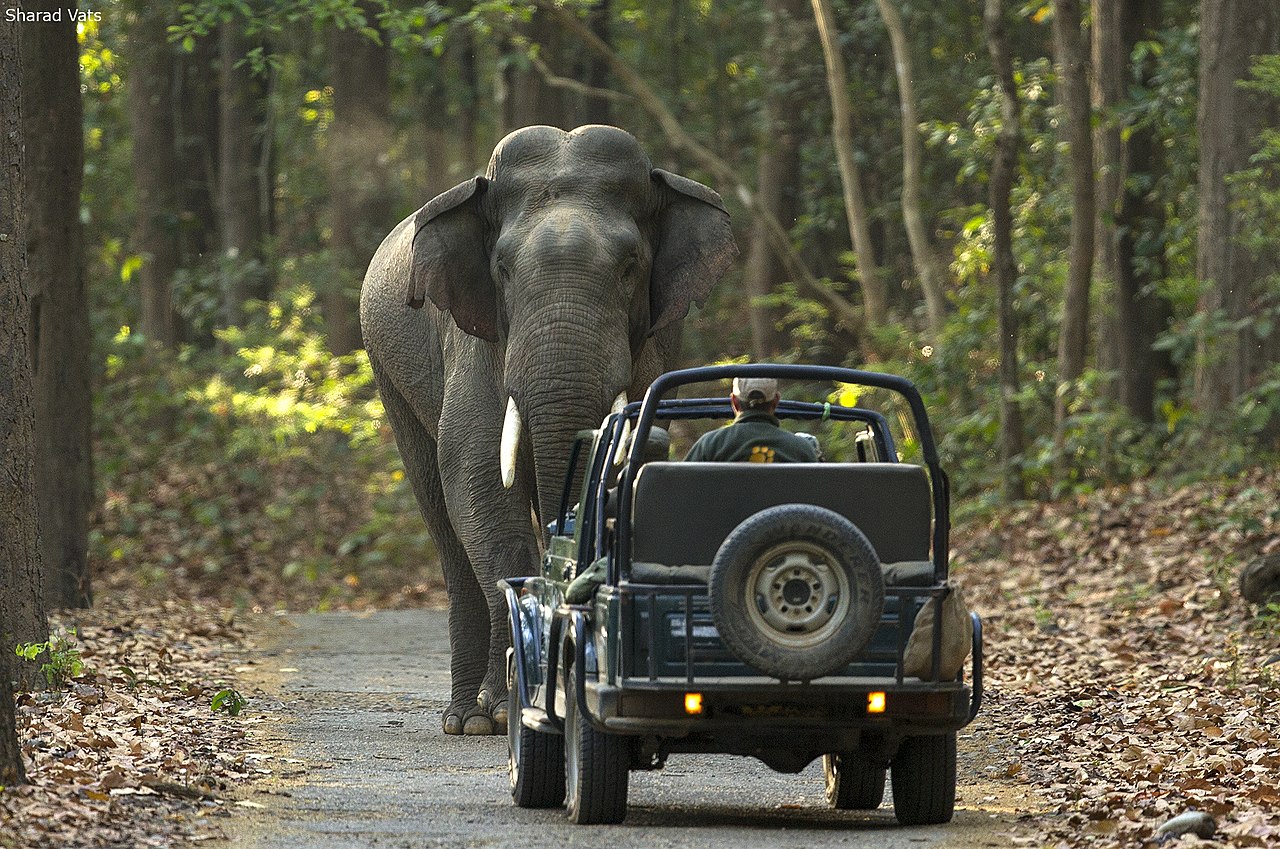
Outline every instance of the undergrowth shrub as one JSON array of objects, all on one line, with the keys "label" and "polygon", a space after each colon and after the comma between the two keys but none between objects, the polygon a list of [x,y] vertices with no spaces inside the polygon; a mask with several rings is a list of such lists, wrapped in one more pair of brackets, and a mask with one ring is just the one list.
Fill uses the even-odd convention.
[{"label": "undergrowth shrub", "polygon": [[174,356],[159,352],[124,327],[110,343],[96,407],[96,457],[102,501],[94,525],[91,555],[106,584],[134,582],[167,594],[195,591],[221,595],[244,604],[321,607],[379,598],[438,579],[435,554],[413,499],[363,351],[337,358],[327,352],[309,288],[296,286],[269,304],[257,304],[244,327],[214,331],[223,352],[185,347]]}]

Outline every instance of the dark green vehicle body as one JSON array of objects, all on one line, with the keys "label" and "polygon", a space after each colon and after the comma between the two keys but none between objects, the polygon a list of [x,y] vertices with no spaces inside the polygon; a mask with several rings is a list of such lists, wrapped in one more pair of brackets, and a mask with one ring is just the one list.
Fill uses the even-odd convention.
[{"label": "dark green vehicle body", "polygon": [[[955,732],[974,718],[981,702],[981,624],[975,615],[970,673],[945,679],[937,673],[941,628],[933,629],[933,675],[909,678],[902,673],[903,653],[920,607],[947,596],[948,491],[919,395],[907,381],[892,376],[824,367],[759,365],[685,370],[660,377],[644,401],[608,418],[599,430],[579,434],[559,516],[551,522],[541,575],[505,582],[512,623],[511,687],[512,733],[548,746],[548,758],[558,757],[568,730],[571,785],[583,767],[581,741],[617,748],[630,770],[660,768],[671,753],[710,752],[755,756],[779,772],[796,772],[825,755],[829,800],[838,808],[873,808],[880,803],[886,770],[893,769],[895,804],[902,822],[941,822],[950,820],[955,788]],[[824,507],[853,521],[877,550],[884,579],[883,608],[870,640],[846,666],[831,674],[803,681],[761,673],[726,646],[713,620],[708,592],[708,567],[725,536],[759,510],[795,502]],[[860,462],[787,465],[643,462],[643,444],[656,419],[728,417],[725,399],[661,400],[663,393],[685,383],[741,375],[858,383],[898,391],[907,399],[926,465],[900,463],[885,416],[873,411],[783,401],[781,419],[841,418],[866,425],[856,444]],[[518,803],[537,808],[559,804],[555,792],[520,796],[516,761],[548,788],[557,780],[556,764],[541,764],[513,740],[513,789]],[[626,772],[620,776],[622,800],[605,799],[605,813],[582,813],[582,802],[570,787],[570,816],[580,822],[617,822],[625,810]],[[593,566],[599,583],[580,605],[565,602],[571,581]],[[632,428],[635,442],[620,472],[615,464]],[[916,792],[898,784],[921,776],[936,785]],[[869,710],[873,694],[883,694],[883,711]],[[697,694],[699,711],[690,711],[689,694]]]}]

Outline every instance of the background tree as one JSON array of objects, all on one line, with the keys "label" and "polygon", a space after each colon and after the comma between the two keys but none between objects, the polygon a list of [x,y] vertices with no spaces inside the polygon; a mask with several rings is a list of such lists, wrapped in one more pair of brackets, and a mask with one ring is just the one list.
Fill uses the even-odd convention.
[{"label": "background tree", "polygon": [[[14,420],[20,398],[8,397],[23,392],[14,377],[24,356],[19,349],[25,341],[19,332],[27,316],[16,308],[21,304],[25,246],[22,240],[22,173],[21,73],[19,63],[19,24],[0,20],[0,236],[0,310],[0,346],[4,347],[6,378],[0,385],[0,415],[4,418],[3,473],[22,472],[22,434],[8,430],[21,424]],[[5,486],[0,521],[0,547],[0,624],[0,712],[0,786],[25,783],[24,763],[16,735],[13,694],[11,690],[13,652],[8,649],[11,637],[9,623],[15,619],[8,608],[11,595],[16,595],[17,558],[24,553],[17,547],[21,540],[31,541],[30,531],[11,543],[8,536],[14,521],[34,520],[33,508],[24,516],[20,504],[7,503],[23,497],[18,487]]]},{"label": "background tree", "polygon": [[181,265],[180,228],[180,190],[184,179],[177,154],[175,116],[178,106],[174,99],[178,67],[174,48],[168,38],[169,17],[164,6],[131,1],[126,7],[129,18],[129,55],[131,84],[126,87],[137,214],[133,243],[142,261],[137,273],[142,298],[138,326],[148,339],[164,347],[173,347],[182,336],[182,321],[175,308],[173,282]]},{"label": "background tree", "polygon": [[[26,149],[27,275],[36,443],[35,480],[41,530],[40,540],[46,602],[50,607],[84,607],[91,601],[87,560],[89,514],[93,498],[91,451],[90,324],[88,295],[84,278],[80,194],[84,161],[78,51],[75,22],[64,13],[62,22],[27,27],[22,40],[22,60]],[[67,4],[48,2],[25,5],[26,10],[54,10]]]},{"label": "background tree", "polygon": [[[756,187],[758,201],[785,227],[793,227],[800,210],[798,196],[801,180],[802,111],[796,107],[796,90],[803,77],[806,46],[812,43],[812,29],[805,0],[769,0],[765,9],[765,39],[764,60],[767,79],[762,106],[762,131],[758,140]],[[759,361],[774,358],[789,347],[789,341],[779,328],[783,311],[770,300],[787,280],[786,267],[771,246],[767,224],[758,219],[752,223],[744,267],[744,289],[751,300],[748,306],[751,324],[753,357]]]},{"label": "background tree", "polygon": [[[11,22],[2,24],[0,43],[0,365],[0,465],[0,530],[0,609],[5,615],[0,621],[0,650],[9,655],[16,643],[45,641],[48,633],[42,594],[42,575],[39,567],[38,516],[34,483],[34,427],[32,407],[30,342],[28,323],[30,314],[24,279],[26,272],[24,189],[25,175],[19,31]],[[36,677],[31,664],[17,670],[19,683],[30,686]]]},{"label": "background tree", "polygon": [[224,308],[227,325],[241,325],[244,319],[244,303],[250,299],[265,300],[271,293],[264,252],[268,231],[270,188],[267,182],[271,143],[267,133],[266,98],[263,75],[256,74],[247,56],[256,45],[245,33],[245,21],[233,18],[222,23],[218,31],[219,66],[218,159],[217,195],[222,254],[225,261]]},{"label": "background tree", "polygon": [[[15,726],[15,710],[11,684],[10,659],[7,652],[0,662],[0,785],[13,786],[25,783],[25,771],[21,749],[18,743]],[[0,608],[0,616],[4,609]]]},{"label": "background tree", "polygon": [[922,145],[919,132],[914,85],[914,64],[905,26],[895,0],[877,0],[877,7],[890,37],[901,116],[902,150],[902,212],[913,262],[924,296],[929,328],[935,337],[942,332],[946,316],[946,275],[932,244],[922,204]]},{"label": "background tree", "polygon": [[[1114,234],[1118,260],[1113,296],[1115,323],[1110,341],[1116,352],[1115,363],[1119,378],[1119,399],[1133,419],[1147,424],[1155,421],[1157,383],[1172,373],[1168,358],[1155,348],[1158,337],[1170,324],[1170,308],[1157,291],[1167,272],[1163,233],[1166,226],[1166,204],[1157,187],[1167,167],[1165,156],[1166,145],[1153,120],[1134,120],[1123,129],[1121,184]],[[1157,0],[1125,0],[1120,24],[1119,44],[1124,58],[1120,71],[1138,82],[1129,89],[1152,87],[1157,70],[1157,57],[1150,49],[1135,63],[1139,45],[1156,40],[1164,21],[1164,5]]]},{"label": "background tree", "polygon": [[1059,100],[1062,106],[1070,162],[1071,200],[1067,283],[1063,301],[1063,319],[1058,348],[1059,381],[1055,396],[1055,440],[1061,447],[1065,420],[1075,394],[1074,384],[1084,372],[1088,344],[1090,291],[1094,264],[1095,180],[1087,50],[1081,28],[1081,9],[1078,0],[1055,0],[1053,20],[1054,47],[1059,84]]},{"label": "background tree", "polygon": [[[1094,149],[1097,178],[1095,197],[1095,275],[1103,292],[1110,299],[1119,278],[1119,226],[1120,200],[1125,171],[1123,159],[1122,129],[1119,111],[1125,94],[1130,52],[1124,43],[1122,21],[1130,0],[1091,0],[1091,102],[1098,119],[1094,125]],[[1109,302],[1098,322],[1098,365],[1101,370],[1113,369],[1118,365],[1117,334],[1114,311]],[[1112,387],[1113,394],[1119,390]]]},{"label": "background tree", "polygon": [[1245,222],[1237,212],[1238,200],[1232,193],[1231,176],[1247,168],[1261,129],[1277,124],[1277,104],[1238,84],[1246,78],[1252,57],[1280,52],[1280,6],[1232,0],[1201,0],[1199,103],[1199,219],[1197,276],[1203,287],[1199,308],[1206,321],[1199,341],[1195,387],[1196,402],[1202,411],[1216,411],[1240,398],[1252,384],[1263,348],[1260,336],[1249,321],[1258,305],[1259,283],[1266,275],[1280,270],[1273,248],[1269,257],[1243,244]]},{"label": "background tree", "polygon": [[1014,305],[1014,288],[1018,272],[1012,242],[1013,227],[1010,199],[1021,138],[1018,96],[1003,0],[986,0],[984,14],[988,47],[996,74],[1000,100],[1000,124],[990,179],[990,202],[994,233],[993,268],[998,293],[1000,453],[1005,497],[1013,501],[1027,497],[1021,466],[1024,445],[1023,422],[1019,399],[1020,385],[1018,342],[1019,324]]},{"label": "background tree", "polygon": [[325,152],[331,202],[330,241],[336,273],[322,292],[330,351],[341,356],[361,347],[357,298],[364,271],[382,238],[397,221],[389,156],[394,142],[390,112],[391,55],[375,19],[373,3],[361,3],[364,26],[345,26],[332,30],[329,42],[330,77],[333,95],[333,120],[327,134]]},{"label": "background tree", "polygon": [[867,323],[874,327],[886,325],[888,317],[886,288],[877,268],[866,205],[862,191],[862,180],[854,152],[852,111],[848,98],[848,79],[840,47],[835,18],[828,0],[811,0],[825,59],[832,111],[832,137],[839,169],[850,236],[856,259],[859,285],[862,291]]}]

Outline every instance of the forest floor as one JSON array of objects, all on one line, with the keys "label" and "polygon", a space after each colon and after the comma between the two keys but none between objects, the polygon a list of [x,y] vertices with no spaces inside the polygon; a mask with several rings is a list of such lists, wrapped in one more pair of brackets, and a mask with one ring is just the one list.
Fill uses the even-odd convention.
[{"label": "forest floor", "polygon": [[[1280,548],[1280,473],[1255,471],[1240,479],[1176,489],[1143,482],[1056,504],[1030,505],[956,527],[954,573],[985,624],[988,696],[980,720],[962,734],[958,825],[991,816],[995,845],[1131,847],[1161,845],[1155,830],[1173,816],[1194,809],[1212,815],[1218,832],[1204,847],[1272,846],[1280,838],[1280,615],[1247,607],[1235,594],[1235,574],[1248,559]],[[287,703],[256,695],[236,718],[210,708],[215,694],[258,685],[264,660],[256,643],[271,640],[262,616],[232,613],[227,599],[268,612],[279,605],[268,590],[247,602],[235,587],[185,586],[185,600],[149,605],[118,567],[98,582],[112,600],[91,611],[55,617],[88,668],[58,692],[20,695],[19,724],[32,784],[0,792],[0,847],[161,846],[226,839],[229,811],[258,816],[262,790],[277,781],[310,782],[307,762],[264,746],[254,734],[293,720]],[[353,594],[347,606],[357,611],[440,601],[439,587],[427,586],[410,599]],[[500,746],[492,739],[494,763],[477,773],[495,798],[506,793]]]}]

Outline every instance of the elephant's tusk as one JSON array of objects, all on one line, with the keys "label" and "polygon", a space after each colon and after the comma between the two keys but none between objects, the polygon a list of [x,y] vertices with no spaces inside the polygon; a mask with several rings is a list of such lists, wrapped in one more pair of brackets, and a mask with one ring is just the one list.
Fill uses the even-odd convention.
[{"label": "elephant's tusk", "polygon": [[500,442],[500,470],[504,488],[511,488],[514,482],[517,457],[522,428],[522,420],[520,412],[513,398],[509,397]]},{"label": "elephant's tusk", "polygon": [[[627,444],[630,433],[630,422],[626,421],[623,426],[623,430],[613,460],[615,466],[621,465],[626,459]],[[627,395],[625,391],[618,394],[613,403],[611,408],[610,415],[621,412],[625,407],[627,403]]]}]

